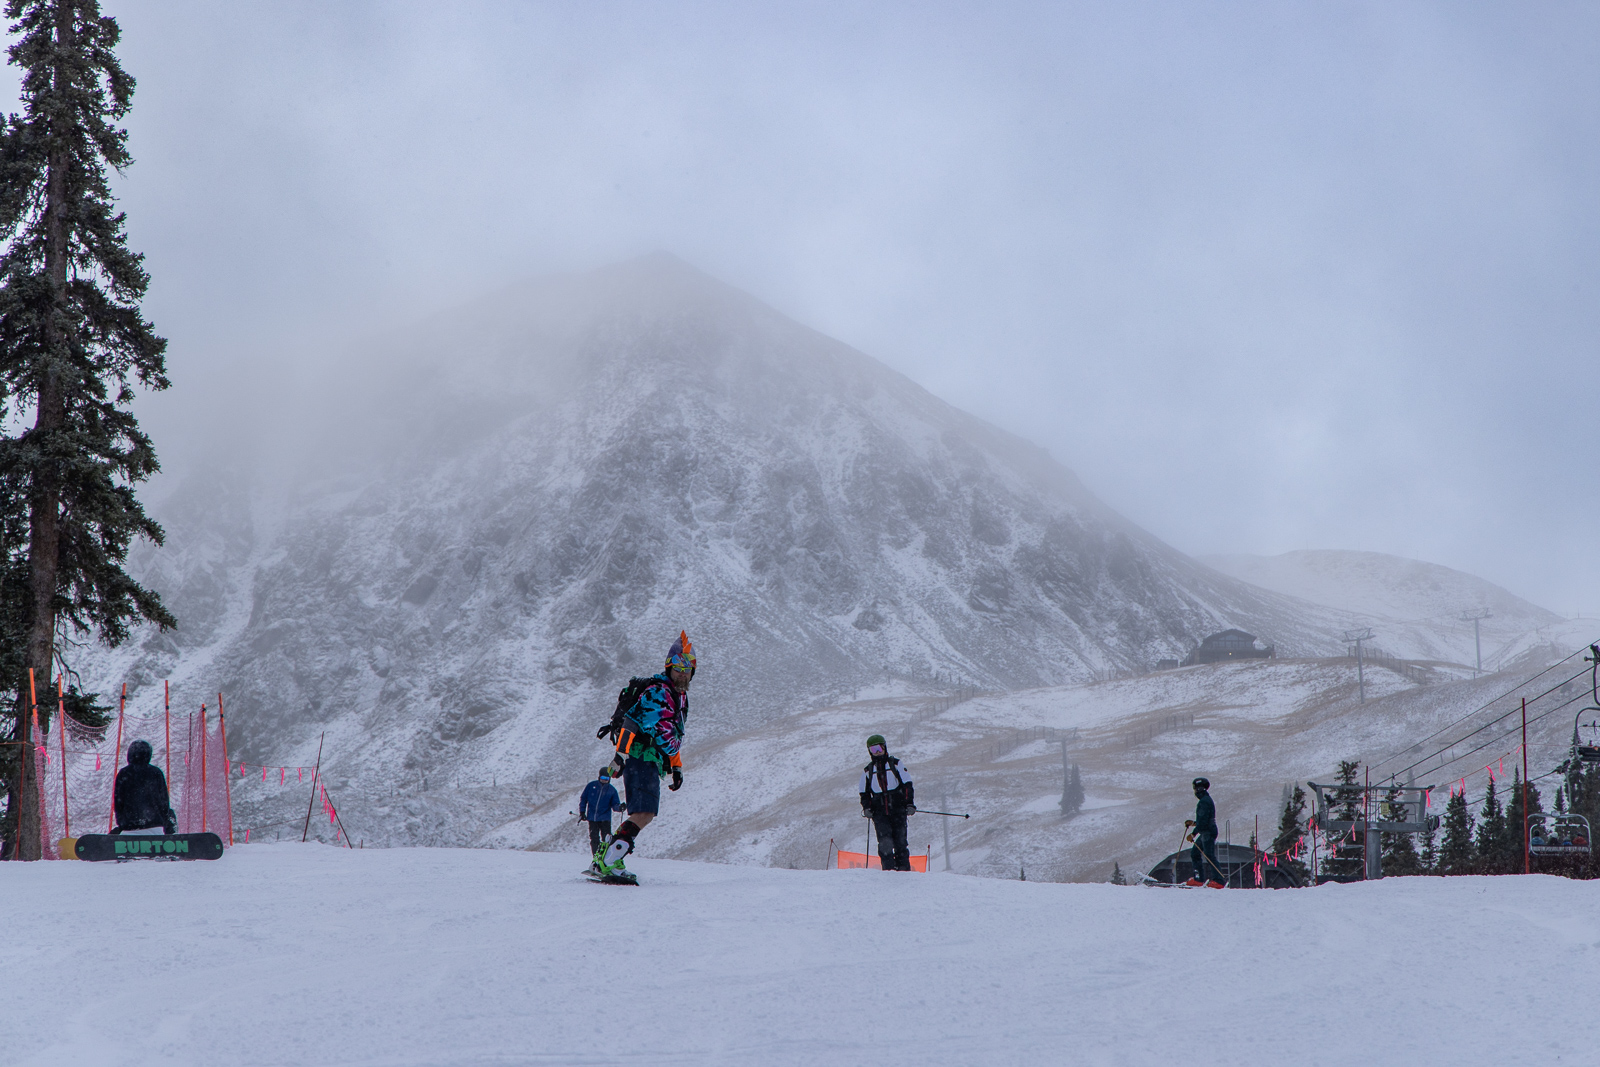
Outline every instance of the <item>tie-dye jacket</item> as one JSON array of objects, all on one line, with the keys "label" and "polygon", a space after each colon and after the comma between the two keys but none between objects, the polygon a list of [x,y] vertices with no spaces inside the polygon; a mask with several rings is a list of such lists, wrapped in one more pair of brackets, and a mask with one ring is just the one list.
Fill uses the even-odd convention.
[{"label": "tie-dye jacket", "polygon": [[664,777],[672,768],[681,766],[679,751],[688,710],[687,693],[679,694],[671,687],[664,673],[653,676],[652,683],[642,691],[637,702],[625,715],[625,732],[618,740],[628,742],[626,755],[652,762]]}]

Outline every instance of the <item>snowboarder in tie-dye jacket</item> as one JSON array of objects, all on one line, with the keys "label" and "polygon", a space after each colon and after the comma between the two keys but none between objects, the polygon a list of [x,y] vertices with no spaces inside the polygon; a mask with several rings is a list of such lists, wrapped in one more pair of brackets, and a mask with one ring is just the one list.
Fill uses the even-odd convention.
[{"label": "snowboarder in tie-dye jacket", "polygon": [[605,850],[595,855],[595,874],[611,878],[624,873],[623,862],[633,848],[635,837],[659,812],[660,778],[671,775],[670,791],[680,789],[683,779],[680,751],[688,714],[688,689],[695,670],[696,657],[685,630],[671,647],[665,668],[642,688],[634,705],[624,714],[617,736],[616,752],[609,769],[614,776],[620,773],[625,787],[627,816]]}]

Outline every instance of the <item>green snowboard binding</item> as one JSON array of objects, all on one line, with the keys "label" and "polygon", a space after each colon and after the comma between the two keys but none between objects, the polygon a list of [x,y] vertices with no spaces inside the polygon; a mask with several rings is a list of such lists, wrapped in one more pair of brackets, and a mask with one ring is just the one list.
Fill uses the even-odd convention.
[{"label": "green snowboard binding", "polygon": [[[624,865],[626,856],[631,850],[631,842],[623,841],[613,838],[600,850],[595,853],[590,866],[585,873],[588,878],[592,881],[604,884],[638,885],[637,876],[626,870]],[[607,856],[613,852],[617,852],[611,862],[607,863]]]}]

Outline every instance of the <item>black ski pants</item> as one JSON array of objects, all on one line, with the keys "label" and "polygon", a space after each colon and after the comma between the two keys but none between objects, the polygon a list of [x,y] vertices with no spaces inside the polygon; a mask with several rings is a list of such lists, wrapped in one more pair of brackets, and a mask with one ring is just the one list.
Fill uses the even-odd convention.
[{"label": "black ski pants", "polygon": [[611,824],[609,819],[603,822],[593,821],[588,822],[589,829],[590,847],[591,855],[601,850],[611,833]]},{"label": "black ski pants", "polygon": [[883,870],[910,871],[910,855],[907,837],[907,814],[903,811],[892,811],[888,813],[874,813],[873,818],[874,827],[878,837],[877,848]]},{"label": "black ski pants", "polygon": [[1217,859],[1216,848],[1216,833],[1207,834],[1195,833],[1191,851],[1191,862],[1195,872],[1194,877],[1204,881],[1224,881]]}]

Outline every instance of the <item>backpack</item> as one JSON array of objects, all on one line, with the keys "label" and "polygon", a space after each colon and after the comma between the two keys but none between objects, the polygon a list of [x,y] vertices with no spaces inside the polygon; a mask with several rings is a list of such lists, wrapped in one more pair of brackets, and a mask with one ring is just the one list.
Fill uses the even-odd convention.
[{"label": "backpack", "polygon": [[609,720],[600,727],[595,736],[600,739],[608,736],[613,744],[617,742],[626,715],[638,701],[644,690],[657,681],[654,677],[633,677],[619,693],[615,710]]}]

